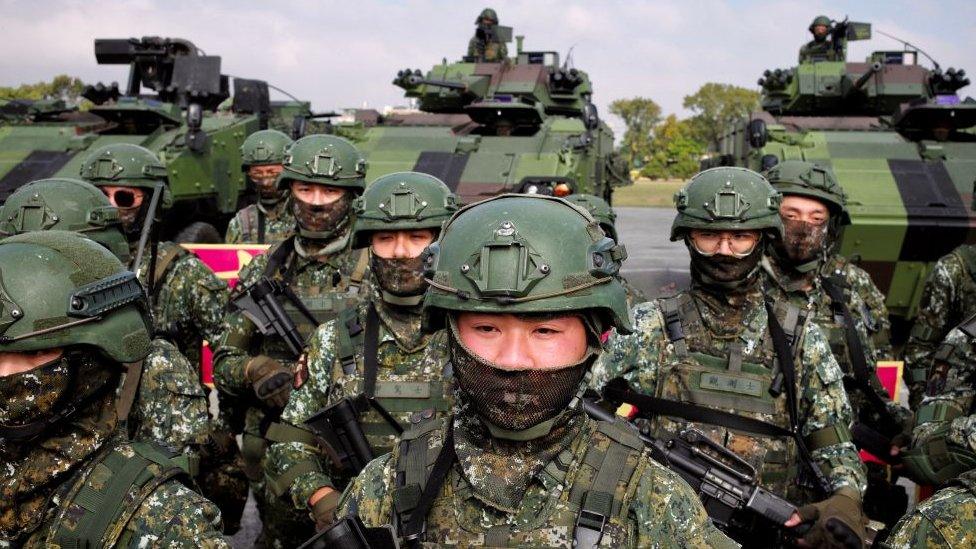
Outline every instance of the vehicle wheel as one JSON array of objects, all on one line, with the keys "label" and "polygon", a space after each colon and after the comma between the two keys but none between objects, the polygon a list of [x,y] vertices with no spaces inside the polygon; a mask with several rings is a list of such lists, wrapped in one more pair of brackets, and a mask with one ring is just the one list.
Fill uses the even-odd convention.
[{"label": "vehicle wheel", "polygon": [[180,243],[215,244],[223,242],[223,237],[213,225],[202,221],[198,221],[190,224],[179,231],[174,238],[175,242]]}]

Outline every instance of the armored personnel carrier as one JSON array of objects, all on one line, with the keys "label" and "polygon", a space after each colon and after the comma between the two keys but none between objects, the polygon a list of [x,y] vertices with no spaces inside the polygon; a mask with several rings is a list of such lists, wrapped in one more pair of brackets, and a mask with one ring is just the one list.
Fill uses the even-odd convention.
[{"label": "armored personnel carrier", "polygon": [[[565,195],[576,192],[599,195],[610,201],[613,187],[631,183],[623,162],[613,153],[613,133],[600,119],[591,100],[593,90],[587,72],[561,64],[557,51],[523,51],[520,36],[516,55],[501,62],[481,62],[471,56],[450,64],[446,60],[427,71],[400,69],[392,83],[404,89],[406,97],[414,100],[419,110],[382,116],[375,111],[355,113],[359,132],[337,126],[338,133],[352,138],[369,159],[368,181],[392,172],[410,170],[428,173],[443,179],[467,204],[506,192],[523,192]],[[499,27],[499,35],[506,43],[511,38],[511,28]]]},{"label": "armored personnel carrier", "polygon": [[191,42],[175,38],[146,37],[139,39],[95,39],[94,54],[99,64],[129,64],[128,82],[121,88],[116,84],[87,86],[82,95],[93,104],[86,112],[67,107],[63,102],[9,100],[0,105],[0,203],[21,185],[33,180],[55,176],[78,177],[81,163],[88,152],[106,144],[118,142],[136,143],[156,152],[167,166],[173,203],[164,215],[163,237],[193,240],[189,235],[220,235],[249,192],[240,168],[240,145],[249,134],[266,127],[272,114],[266,82],[234,78],[232,96],[229,77],[220,73],[221,57],[205,55]]},{"label": "armored personnel carrier", "polygon": [[[924,280],[935,260],[962,243],[976,241],[976,218],[971,208],[976,178],[976,101],[969,97],[961,99],[957,91],[969,83],[964,71],[919,65],[919,50],[907,43],[903,51],[875,51],[863,62],[846,62],[842,51],[836,61],[812,58],[790,69],[766,70],[760,81],[762,110],[731,126],[715,146],[716,154],[703,165],[736,165],[761,170],[785,159],[803,159],[831,167],[847,194],[852,223],[843,234],[840,252],[860,262],[887,297],[887,305],[893,317],[907,320],[914,317]],[[846,50],[846,41],[870,38],[870,24],[844,22],[833,29],[835,45]]]}]

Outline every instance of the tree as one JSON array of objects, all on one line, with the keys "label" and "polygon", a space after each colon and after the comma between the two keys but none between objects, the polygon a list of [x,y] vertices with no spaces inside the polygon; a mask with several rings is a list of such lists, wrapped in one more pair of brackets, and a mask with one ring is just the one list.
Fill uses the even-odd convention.
[{"label": "tree", "polygon": [[617,99],[610,104],[610,112],[623,120],[627,128],[623,137],[621,148],[622,154],[632,168],[644,163],[650,153],[651,137],[654,126],[661,121],[661,107],[650,98],[639,97],[629,99]]},{"label": "tree", "polygon": [[698,171],[701,157],[705,150],[705,144],[695,138],[693,124],[688,120],[680,120],[672,113],[661,123],[654,128],[651,152],[648,163],[641,170],[642,175],[652,178],[672,178],[685,179],[690,177]]},{"label": "tree", "polygon": [[79,78],[63,74],[54,77],[50,82],[39,82],[32,84],[22,84],[16,87],[0,87],[0,99],[29,99],[34,100],[47,99],[62,100],[69,105],[78,103],[82,100],[80,96],[85,85]]},{"label": "tree", "polygon": [[705,143],[711,143],[717,141],[725,127],[736,120],[745,117],[759,107],[759,92],[729,84],[705,83],[695,93],[684,97],[683,107],[692,111],[695,115],[689,119],[696,139]]}]

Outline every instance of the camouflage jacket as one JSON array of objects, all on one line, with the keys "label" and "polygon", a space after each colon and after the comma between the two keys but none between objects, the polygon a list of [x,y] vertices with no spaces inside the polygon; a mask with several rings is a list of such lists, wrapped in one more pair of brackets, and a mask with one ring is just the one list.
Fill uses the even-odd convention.
[{"label": "camouflage jacket", "polygon": [[[153,289],[152,304],[155,327],[158,334],[174,342],[182,354],[194,365],[200,365],[201,349],[203,341],[215,342],[220,332],[221,322],[227,302],[227,284],[215,275],[199,258],[172,242],[161,242],[158,247]],[[146,285],[150,259],[146,253],[138,270],[140,282]]]},{"label": "camouflage jacket", "polygon": [[826,40],[820,41],[812,40],[800,47],[798,58],[801,63],[806,61],[823,60],[833,61],[844,60],[844,56],[835,50],[832,40]]},{"label": "camouflage jacket", "polygon": [[479,58],[481,62],[504,62],[507,58],[507,47],[505,43],[497,41],[493,41],[485,43],[476,36],[473,36],[469,41],[467,52],[467,56]]},{"label": "camouflage jacket", "polygon": [[[365,294],[360,282],[352,281],[353,275],[363,282],[367,272],[363,258],[364,252],[347,250],[348,233],[316,255],[304,255],[296,249],[287,254],[278,269],[269,276],[286,283],[320,323],[333,319],[339,311],[357,303]],[[251,389],[244,376],[245,364],[252,356],[267,355],[286,365],[294,366],[297,358],[290,353],[285,343],[277,338],[263,336],[249,318],[232,304],[224,318],[223,327],[214,356],[214,381],[220,391],[234,396],[249,397]],[[238,283],[231,298],[231,302],[263,276],[269,259],[281,246],[298,239],[285,241],[257,257],[241,270]],[[280,297],[280,303],[295,323],[306,342],[316,327],[305,318],[289,300]]]},{"label": "camouflage jacket", "polygon": [[[395,318],[375,294],[371,302],[376,304],[380,321],[378,338],[376,392],[379,403],[393,415],[401,425],[408,426],[434,416],[440,417],[451,410],[453,399],[446,331],[424,336],[420,331],[420,317],[415,312],[404,318]],[[368,302],[358,306],[356,316],[347,320],[344,315],[319,327],[310,341],[307,353],[307,381],[292,394],[281,418],[285,422],[299,427],[315,413],[345,397],[353,398],[363,393],[365,375],[363,337],[349,337],[350,330],[342,325],[358,322],[358,330],[366,325]],[[304,509],[311,495],[322,486],[345,486],[332,470],[331,463],[319,448],[304,442],[278,442],[270,447],[266,473],[269,478],[278,479],[299,463],[311,462],[314,470],[299,475],[291,482],[290,493],[296,507]],[[398,435],[375,410],[370,409],[361,416],[361,423],[376,456],[390,451]],[[289,488],[281,485],[278,492],[283,493]]]},{"label": "camouflage jacket", "polygon": [[[863,348],[871,386],[879,396],[888,401],[888,412],[902,422],[908,424],[910,414],[908,410],[890,401],[890,396],[878,379],[876,373],[876,361],[893,359],[890,341],[890,323],[884,301],[884,297],[876,287],[868,274],[842,257],[833,256],[830,261],[821,271],[819,276],[812,277],[812,289],[804,290],[806,279],[793,278],[781,268],[774,257],[766,256],[762,260],[765,289],[775,301],[786,300],[807,312],[808,319],[816,324],[827,338],[835,358],[849,382],[854,379],[854,368],[846,340],[844,323],[823,284],[824,277],[830,277],[843,293],[847,307],[851,314],[855,330]],[[865,418],[873,414],[873,409],[861,391],[854,390],[847,392],[855,418]]]},{"label": "camouflage jacket", "polygon": [[178,452],[198,456],[199,448],[207,442],[210,430],[209,402],[199,379],[198,371],[179,352],[174,345],[157,337],[152,343],[150,353],[143,362],[143,370],[136,399],[129,420],[129,426],[133,441],[156,441]]},{"label": "camouflage jacket", "polygon": [[918,506],[899,521],[882,546],[893,549],[911,549],[934,548],[962,549],[976,546],[976,470],[964,474],[951,486],[941,490]]},{"label": "camouflage jacket", "polygon": [[[426,517],[426,543],[442,546],[571,547],[585,488],[593,485],[598,465],[611,447],[626,449],[612,495],[614,501],[599,545],[610,547],[731,547],[738,546],[717,530],[708,519],[698,497],[684,481],[652,459],[639,440],[631,446],[623,446],[617,441],[627,438],[620,425],[600,423],[583,416],[568,431],[563,449],[542,464],[529,480],[520,500],[507,509],[499,508],[477,493],[491,478],[482,478],[479,470],[494,471],[505,465],[479,463],[477,458],[463,458],[455,463]],[[372,461],[342,495],[339,515],[356,511],[368,527],[392,523],[402,441],[390,453]],[[437,454],[444,441],[446,419],[427,422],[403,436],[412,443],[425,443],[428,456]],[[455,438],[455,448],[459,456],[476,455],[477,448],[472,452]],[[460,428],[455,417],[455,431]]]},{"label": "camouflage jacket", "polygon": [[949,331],[976,310],[976,264],[971,260],[976,254],[976,245],[963,245],[939,259],[926,279],[919,305],[916,319],[905,348],[905,370],[913,408],[920,402],[925,392],[928,367],[931,363],[930,356]]},{"label": "camouflage jacket", "polygon": [[[762,296],[758,286],[744,294],[715,296],[696,287],[675,297],[689,317],[697,316],[698,320],[681,320],[686,352],[668,339],[664,313],[665,299],[642,304],[634,308],[635,333],[626,337],[612,333],[606,350],[594,366],[591,383],[595,388],[620,375],[641,392],[669,400],[690,402],[757,419],[790,429],[785,392],[776,399],[768,395],[775,355]],[[866,488],[866,473],[848,433],[853,414],[843,385],[843,375],[823,334],[813,323],[798,328],[799,345],[795,355],[799,424],[813,458],[829,480],[833,491],[847,485],[863,493]],[[762,437],[713,425],[693,424],[716,442],[735,452],[759,470],[764,486],[801,504],[816,497],[810,490],[797,490],[796,481],[801,459],[792,438]],[[650,426],[659,433],[674,433],[692,423],[674,418],[659,418]]]},{"label": "camouflage jacket", "polygon": [[913,433],[914,445],[922,444],[946,422],[950,422],[948,441],[976,453],[976,338],[957,327],[951,331],[933,355],[926,393],[916,414],[916,426]]},{"label": "camouflage jacket", "polygon": [[[225,240],[227,244],[277,244],[295,233],[296,221],[290,207],[291,202],[287,199],[281,201],[269,210],[265,210],[261,204],[251,204],[238,211],[228,224]],[[260,230],[263,222],[263,239]]]}]

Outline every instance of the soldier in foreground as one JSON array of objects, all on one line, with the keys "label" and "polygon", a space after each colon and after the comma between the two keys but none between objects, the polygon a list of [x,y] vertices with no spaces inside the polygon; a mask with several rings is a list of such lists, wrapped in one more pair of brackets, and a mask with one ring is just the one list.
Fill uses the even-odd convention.
[{"label": "soldier in foreground", "polygon": [[931,548],[964,549],[976,546],[976,469],[963,474],[952,482],[950,486],[938,492],[930,498],[921,503],[898,523],[882,547],[893,549],[910,549]]},{"label": "soldier in foreground", "polygon": [[918,313],[905,348],[905,376],[910,392],[910,405],[916,409],[926,392],[930,363],[940,358],[932,356],[950,330],[976,311],[976,245],[963,244],[937,261],[925,282],[919,304]]},{"label": "soldier in foreground", "polygon": [[[844,191],[828,170],[806,161],[785,160],[763,174],[783,196],[779,211],[784,228],[784,238],[772,241],[762,262],[765,287],[774,301],[788,301],[805,312],[811,322],[815,323],[825,335],[842,370],[858,429],[868,429],[890,442],[884,449],[873,449],[883,459],[906,442],[912,427],[911,412],[893,402],[876,376],[876,361],[891,358],[890,327],[883,296],[867,273],[834,251],[842,226],[850,223]],[[865,507],[871,517],[882,521],[890,527],[905,513],[908,501],[904,488],[889,483],[887,467],[868,463],[868,487],[865,497]]]},{"label": "soldier in foreground", "polygon": [[293,142],[288,136],[281,132],[269,129],[256,132],[248,136],[241,147],[242,169],[254,187],[257,194],[257,203],[249,205],[237,212],[234,218],[228,224],[225,241],[230,244],[275,244],[284,240],[293,234],[295,227],[295,220],[288,199],[288,190],[277,188],[277,177],[282,172],[286,148]]},{"label": "soldier in foreground", "polygon": [[[332,522],[340,492],[372,457],[389,452],[404,427],[432,417],[442,417],[450,410],[453,396],[445,332],[430,335],[422,333],[420,307],[427,284],[424,280],[420,254],[436,238],[442,224],[458,209],[457,201],[446,185],[435,177],[419,173],[406,172],[387,175],[375,180],[355,203],[355,223],[352,235],[353,248],[370,248],[371,290],[359,306],[343,312],[337,319],[319,327],[308,344],[306,382],[293,392],[282,415],[283,424],[271,428],[284,434],[297,433],[296,440],[278,442],[270,447],[267,474],[280,495],[288,493],[297,508],[310,512],[320,530]],[[332,405],[330,419],[333,423],[344,406],[352,406],[372,454],[348,460],[343,468],[332,462],[319,446],[310,442],[306,421]],[[373,398],[392,415],[393,425],[368,403]],[[333,436],[340,425],[329,423],[323,427]],[[345,439],[340,446],[353,446]]]},{"label": "soldier in foreground", "polygon": [[13,236],[0,243],[0,424],[0,547],[226,547],[220,532],[220,514],[215,506],[183,485],[191,480],[161,447],[128,441],[123,431],[137,376],[128,375],[117,396],[125,366],[143,360],[150,348],[148,309],[139,281],[107,249],[72,232],[42,231]]},{"label": "soldier in foreground", "polygon": [[[616,242],[620,242],[615,226],[616,214],[609,204],[604,200],[594,195],[573,193],[564,198],[569,202],[584,208],[598,221],[603,232]],[[628,310],[636,305],[647,301],[646,295],[638,288],[629,283],[621,274],[617,278],[626,291]]]},{"label": "soldier in foreground", "polygon": [[[281,547],[297,546],[314,532],[304,513],[297,512],[290,500],[273,496],[264,475],[268,428],[279,416],[295,384],[295,368],[305,342],[317,325],[333,318],[341,310],[358,302],[361,284],[368,271],[368,256],[364,253],[349,253],[352,203],[365,187],[366,161],[350,142],[336,136],[310,135],[296,141],[290,147],[278,184],[279,189],[290,189],[290,200],[297,223],[296,234],[275,246],[267,253],[257,257],[242,270],[214,357],[214,381],[221,392],[244,403],[243,449],[248,475],[265,526],[258,545]],[[269,303],[271,299],[287,313],[285,319],[276,319],[279,325],[292,324],[295,332],[263,334],[253,320],[253,312],[243,305],[244,301]]]},{"label": "soldier in foreground", "polygon": [[[117,143],[94,150],[82,163],[81,174],[83,178],[98,187],[118,210],[122,230],[129,244],[130,265],[147,291],[153,315],[153,337],[171,342],[199,373],[203,341],[214,343],[219,335],[223,314],[227,301],[227,285],[195,255],[174,242],[158,242],[151,237],[139,265],[134,265],[141,232],[149,216],[157,216],[159,211],[149,212],[153,192],[162,192],[161,205],[169,200],[167,169],[151,151],[133,144]],[[247,497],[247,490],[242,458],[227,422],[227,402],[221,402],[221,414],[213,420],[208,455],[201,462],[201,487],[220,506],[229,533],[237,530]],[[196,389],[185,389],[197,394],[203,387],[198,374]]]},{"label": "soldier in foreground", "polygon": [[[652,434],[676,433],[689,425],[702,430],[715,442],[732,450],[756,469],[765,488],[797,504],[806,504],[786,526],[793,527],[803,520],[814,524],[803,540],[812,545],[827,543],[859,547],[864,536],[861,498],[866,484],[865,471],[850,437],[851,409],[842,382],[842,373],[823,334],[815,324],[805,322],[796,306],[765,300],[760,273],[764,244],[783,238],[779,210],[780,196],[761,175],[742,168],[716,168],[699,173],[675,197],[677,209],[671,240],[684,240],[691,256],[692,288],[676,295],[639,305],[634,309],[635,327],[633,335],[611,334],[607,351],[594,367],[594,388],[620,376],[649,396],[658,409],[646,409]],[[777,544],[780,532],[738,532],[741,541],[762,545]]]},{"label": "soldier in foreground", "polygon": [[501,62],[507,59],[507,45],[497,36],[497,28],[499,23],[498,16],[493,8],[485,8],[479,15],[475,22],[476,32],[469,42],[467,56],[474,58],[479,62]]},{"label": "soldier in foreground", "polygon": [[343,495],[339,514],[357,513],[369,527],[393,523],[399,537],[435,544],[504,546],[593,547],[597,544],[616,547],[729,547],[735,545],[713,527],[689,486],[653,460],[634,431],[627,424],[592,421],[581,408],[588,370],[601,351],[601,334],[612,327],[629,333],[625,294],[615,276],[622,260],[619,247],[602,233],[596,221],[584,211],[553,197],[503,195],[462,209],[446,226],[424,260],[431,286],[422,305],[425,330],[446,328],[456,384],[454,415],[426,421],[406,432],[391,453],[371,462]]}]

